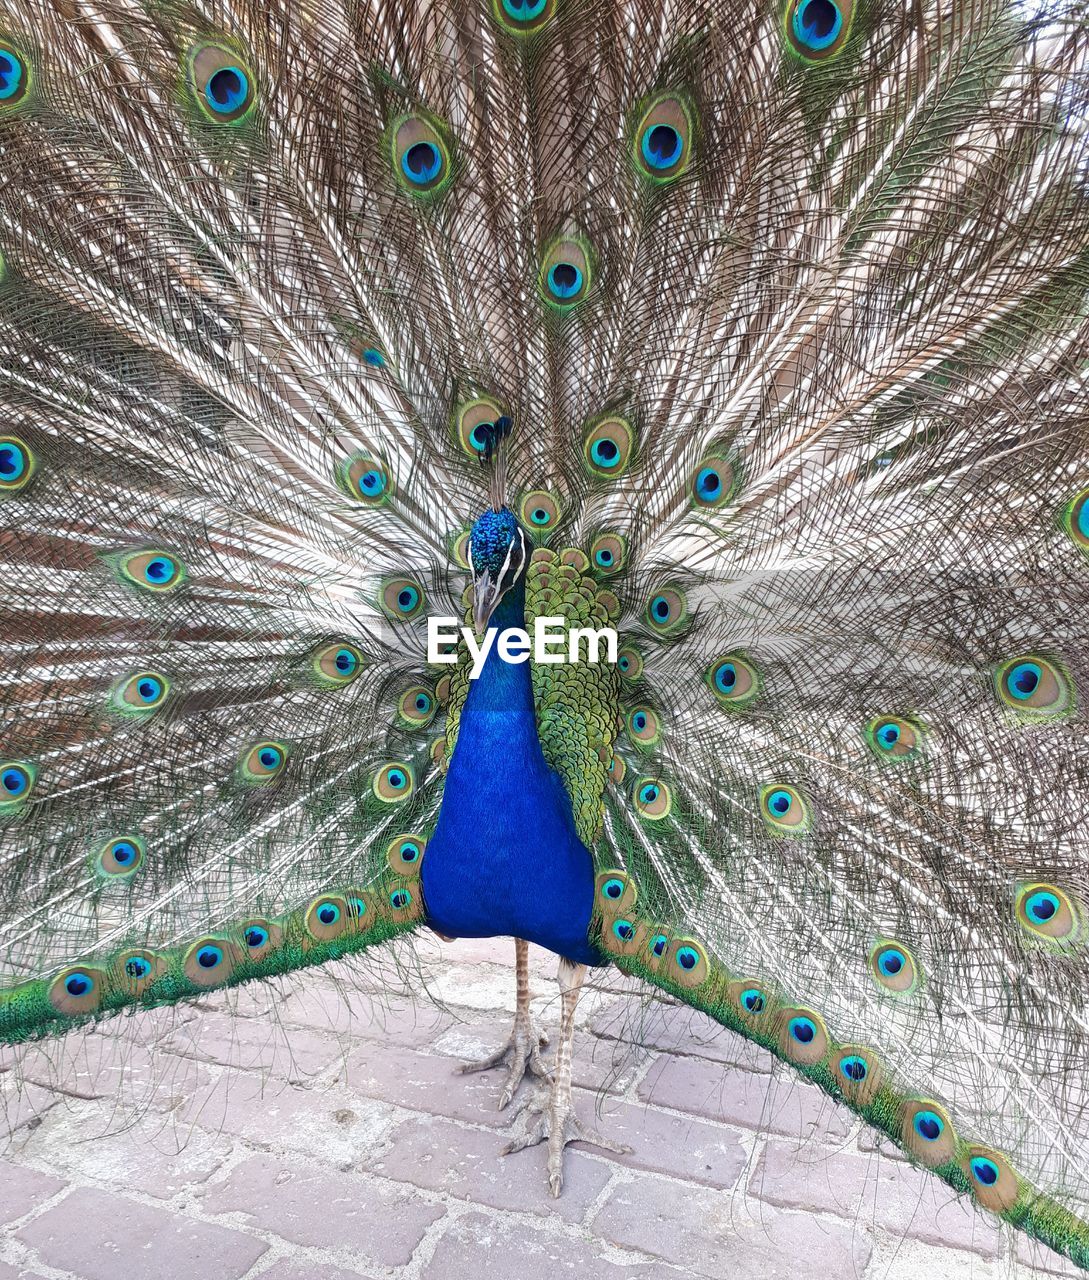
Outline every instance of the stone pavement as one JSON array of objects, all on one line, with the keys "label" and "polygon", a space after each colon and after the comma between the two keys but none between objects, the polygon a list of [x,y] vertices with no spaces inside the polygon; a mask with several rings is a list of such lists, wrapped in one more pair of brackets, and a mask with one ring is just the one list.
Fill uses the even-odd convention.
[{"label": "stone pavement", "polygon": [[[632,999],[632,985],[614,972],[595,975],[580,1004],[574,1068],[580,1112],[635,1148],[627,1157],[569,1147],[563,1198],[547,1194],[543,1147],[501,1158],[509,1117],[495,1110],[500,1074],[454,1075],[458,1058],[486,1055],[506,1037],[514,994],[511,942],[424,941],[417,952],[295,977],[283,986],[234,992],[181,1008],[128,1017],[26,1052],[18,1070],[0,1059],[0,1130],[10,1134],[0,1156],[0,1280],[457,1280],[487,1272],[488,1280],[553,1280],[591,1275],[617,1280],[694,1276],[751,1280],[792,1280],[805,1274],[847,1280],[984,1280],[1081,1274],[1048,1252],[999,1232],[994,1222],[878,1144],[811,1086],[794,1080],[768,1056],[667,1001]],[[534,1009],[552,1026],[558,1015],[553,958],[531,948]],[[425,982],[434,1000],[405,998]]]}]

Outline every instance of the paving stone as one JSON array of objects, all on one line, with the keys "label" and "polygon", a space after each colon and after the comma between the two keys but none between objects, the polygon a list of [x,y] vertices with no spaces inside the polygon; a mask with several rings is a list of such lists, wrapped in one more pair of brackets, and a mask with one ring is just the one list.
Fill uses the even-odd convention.
[{"label": "paving stone", "polygon": [[856,1221],[869,1222],[892,1233],[996,1257],[1000,1238],[994,1222],[932,1174],[904,1163],[890,1163],[845,1151],[829,1152],[791,1142],[768,1142],[758,1162],[749,1185],[749,1192],[768,1202],[790,1208],[832,1213]]},{"label": "paving stone", "polygon": [[7,1224],[22,1217],[64,1188],[66,1184],[61,1180],[30,1168],[0,1160],[0,1224]]},{"label": "paving stone", "polygon": [[608,1166],[590,1160],[569,1148],[565,1157],[563,1194],[558,1200],[551,1197],[547,1176],[547,1147],[545,1143],[505,1157],[500,1153],[510,1135],[485,1129],[461,1127],[443,1119],[423,1119],[402,1124],[388,1153],[377,1162],[374,1169],[387,1177],[497,1208],[559,1217],[580,1222],[611,1176]]},{"label": "paving stone", "polygon": [[444,1215],[443,1206],[427,1203],[414,1188],[400,1188],[260,1156],[238,1165],[224,1182],[207,1187],[202,1196],[204,1207],[211,1214],[234,1213],[245,1215],[250,1224],[294,1244],[315,1247],[330,1247],[359,1253],[365,1263],[392,1267],[406,1264],[429,1226]]},{"label": "paving stone", "polygon": [[508,1221],[476,1214],[466,1214],[452,1223],[439,1241],[433,1256],[422,1272],[422,1280],[452,1280],[457,1277],[489,1275],[497,1280],[560,1280],[564,1277],[580,1280],[592,1276],[596,1280],[653,1280],[664,1275],[662,1268],[652,1263],[619,1264],[603,1257],[600,1246],[592,1240],[575,1240],[529,1227],[520,1221]]},{"label": "paving stone", "polygon": [[178,1121],[180,1128],[195,1124],[213,1134],[230,1133],[263,1147],[281,1148],[342,1168],[351,1168],[361,1161],[368,1164],[389,1138],[396,1122],[392,1108],[339,1085],[316,1091],[297,1088],[277,1082],[268,1084],[252,1076],[224,1076],[211,1088],[193,1096],[179,1112]]},{"label": "paving stone", "polygon": [[634,1169],[668,1174],[694,1182],[723,1189],[735,1186],[748,1162],[748,1156],[738,1134],[691,1118],[672,1115],[645,1105],[607,1103],[600,1115],[590,1099],[576,1096],[576,1109],[583,1120],[594,1125],[605,1136],[632,1147],[631,1154],[618,1154],[576,1143],[571,1149],[592,1150],[603,1158]]},{"label": "paving stone", "polygon": [[234,1070],[255,1071],[281,1079],[306,1084],[346,1054],[347,1045],[332,1036],[320,1034],[308,1029],[284,1027],[278,1019],[262,1022],[233,1016],[226,1012],[210,1012],[200,1019],[177,1029],[162,1040],[160,1047],[167,1052],[225,1066]]},{"label": "paving stone", "polygon": [[27,1126],[39,1124],[47,1112],[59,1102],[58,1095],[37,1085],[15,1079],[11,1074],[0,1078],[0,1144],[5,1144]]},{"label": "paving stone", "polygon": [[736,1210],[731,1196],[682,1183],[640,1175],[631,1182],[616,1187],[592,1225],[595,1233],[611,1243],[661,1258],[694,1273],[720,1280],[724,1277],[767,1280],[797,1280],[801,1273],[844,1280],[862,1276],[872,1251],[872,1242],[853,1224],[822,1220],[810,1214],[765,1210],[755,1221],[744,1209]]},{"label": "paving stone", "polygon": [[195,1275],[215,1276],[217,1280],[236,1280],[247,1272],[268,1247],[261,1241],[240,1231],[166,1212],[97,1188],[77,1188],[51,1209],[17,1230],[17,1238],[36,1250],[43,1264],[71,1272],[82,1280],[116,1280],[120,1274],[146,1280],[192,1280]]},{"label": "paving stone", "polygon": [[360,1037],[412,1047],[430,1046],[443,1030],[457,1020],[456,1013],[438,1007],[423,996],[412,998],[340,988],[329,982],[316,980],[306,985],[301,984],[278,1005],[277,1015],[284,1026],[302,1026],[338,1037],[338,1043],[345,1043]]},{"label": "paving stone", "polygon": [[849,1111],[839,1107],[814,1086],[799,1077],[756,1075],[735,1067],[697,1058],[662,1056],[651,1067],[636,1091],[641,1100],[745,1127],[813,1138],[839,1139],[846,1136],[854,1122]]},{"label": "paving stone", "polygon": [[358,1271],[348,1272],[320,1261],[303,1260],[297,1257],[290,1259],[282,1259],[260,1273],[259,1280],[369,1280]]},{"label": "paving stone", "polygon": [[0,1280],[44,1280],[42,1272],[30,1266],[23,1266],[0,1261]]},{"label": "paving stone", "polygon": [[94,1103],[84,1103],[78,1114],[59,1107],[29,1136],[21,1154],[51,1168],[54,1172],[83,1181],[99,1181],[101,1185],[121,1188],[138,1186],[140,1191],[160,1199],[168,1199],[204,1182],[223,1165],[232,1148],[231,1141],[188,1126],[178,1131],[169,1120],[156,1113],[133,1117],[104,1110]]},{"label": "paving stone", "polygon": [[657,999],[643,1000],[628,998],[615,999],[603,1006],[592,1021],[590,1029],[594,1034],[633,1043],[656,1051],[696,1056],[743,1067],[747,1070],[771,1072],[777,1061],[767,1050],[746,1040],[738,1034],[718,1025],[705,1015],[684,1006],[669,1004]]},{"label": "paving stone", "polygon": [[347,1081],[353,1090],[398,1106],[469,1122],[498,1126],[508,1121],[497,1109],[504,1076],[501,1070],[465,1075],[457,1075],[457,1065],[448,1058],[425,1054],[386,1045],[378,1046],[367,1044],[351,1055],[347,1065]]}]

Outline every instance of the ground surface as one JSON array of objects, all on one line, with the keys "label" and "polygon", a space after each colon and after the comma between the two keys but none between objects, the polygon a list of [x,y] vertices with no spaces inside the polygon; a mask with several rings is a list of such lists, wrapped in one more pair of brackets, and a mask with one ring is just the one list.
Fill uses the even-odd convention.
[{"label": "ground surface", "polygon": [[[495,1111],[500,1075],[456,1076],[457,1059],[490,1053],[507,1034],[513,1001],[512,943],[424,943],[420,959],[430,990],[445,1007],[374,992],[420,985],[416,977],[343,970],[335,987],[326,973],[308,974],[282,989],[239,992],[184,1009],[119,1020],[27,1057],[17,1085],[14,1068],[0,1073],[0,1129],[9,1133],[0,1161],[0,1280],[379,1280],[559,1280],[593,1275],[615,1280],[691,1275],[739,1280],[792,1280],[805,1275],[842,1280],[991,1280],[1080,1274],[1046,1251],[1011,1239],[941,1184],[881,1149],[811,1086],[796,1082],[764,1054],[678,1008],[656,1001],[641,1012],[618,975],[599,975],[580,1003],[575,1065],[579,1112],[635,1148],[629,1157],[569,1148],[564,1195],[556,1202],[547,1194],[544,1147],[501,1158],[508,1116]],[[558,1016],[553,959],[531,948],[534,1006],[550,1026]]]}]

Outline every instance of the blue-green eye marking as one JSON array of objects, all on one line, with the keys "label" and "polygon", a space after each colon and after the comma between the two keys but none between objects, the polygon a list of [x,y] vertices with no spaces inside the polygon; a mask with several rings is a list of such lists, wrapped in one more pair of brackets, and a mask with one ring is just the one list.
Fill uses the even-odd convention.
[{"label": "blue-green eye marking", "polygon": [[606,881],[602,888],[602,893],[611,900],[617,901],[621,899],[625,890],[625,883],[617,878],[613,878]]},{"label": "blue-green eye marking", "polygon": [[739,998],[742,1006],[749,1014],[758,1015],[766,1009],[766,998],[763,992],[757,988],[750,988],[743,990]]},{"label": "blue-green eye marking", "polygon": [[502,0],[502,7],[507,16],[517,23],[527,23],[541,16],[545,11],[548,0]]},{"label": "blue-green eye marking", "polygon": [[972,1158],[969,1163],[972,1175],[983,1187],[993,1187],[1000,1177],[1000,1172],[996,1163],[988,1158],[978,1156]]},{"label": "blue-green eye marking", "polygon": [[147,715],[157,710],[165,701],[170,691],[170,685],[166,678],[155,672],[145,671],[134,675],[122,681],[115,688],[112,695],[112,708],[124,716],[137,717]]},{"label": "blue-green eye marking", "polygon": [[418,844],[413,841],[403,841],[399,850],[401,859],[407,863],[415,863],[420,857],[421,852]]},{"label": "blue-green eye marking", "polygon": [[794,797],[786,790],[778,789],[773,791],[769,797],[767,802],[769,810],[775,815],[780,817],[785,816],[789,811]]},{"label": "blue-green eye marking", "polygon": [[599,568],[608,569],[615,563],[615,557],[613,552],[609,547],[604,547],[597,550],[594,557],[595,563]]},{"label": "blue-green eye marking", "polygon": [[390,895],[390,904],[394,909],[399,911],[408,908],[412,902],[412,898],[411,893],[406,889],[400,888],[393,891]]},{"label": "blue-green eye marking", "polygon": [[360,474],[358,481],[358,486],[361,496],[368,498],[379,498],[387,489],[387,477],[383,471],[373,467]]},{"label": "blue-green eye marking", "polygon": [[792,20],[792,29],[797,40],[810,51],[823,50],[834,42],[842,29],[842,15],[833,0],[805,0],[795,8]]},{"label": "blue-green eye marking", "polygon": [[1006,680],[1006,686],[1009,693],[1013,698],[1024,701],[1032,697],[1039,685],[1042,674],[1040,666],[1034,662],[1024,662],[1016,665],[1009,673]]},{"label": "blue-green eye marking", "polygon": [[23,488],[29,480],[35,460],[24,442],[14,437],[0,438],[0,493],[17,491]]},{"label": "blue-green eye marking", "polygon": [[700,956],[692,947],[682,946],[676,951],[676,961],[680,968],[686,971],[693,971],[700,962]]},{"label": "blue-green eye marking", "polygon": [[434,142],[424,140],[417,142],[406,148],[401,157],[401,166],[405,177],[413,184],[419,186],[428,186],[440,175],[443,163],[442,154]]},{"label": "blue-green eye marking", "polygon": [[612,930],[614,934],[620,941],[625,942],[631,941],[635,935],[635,929],[633,924],[626,920],[617,920],[613,923]]},{"label": "blue-green eye marking", "polygon": [[721,478],[716,470],[710,467],[704,467],[697,474],[695,482],[695,491],[697,498],[706,503],[713,503],[720,497],[722,490]]},{"label": "blue-green eye marking", "polygon": [[657,784],[646,784],[639,790],[639,799],[642,804],[647,805],[653,804],[658,799],[660,792]]},{"label": "blue-green eye marking", "polygon": [[32,784],[32,778],[28,769],[21,765],[15,764],[7,764],[0,772],[0,802],[23,799],[29,791]]},{"label": "blue-green eye marking", "polygon": [[844,1058],[840,1061],[839,1066],[841,1073],[848,1082],[856,1084],[865,1080],[869,1072],[869,1068],[865,1059],[855,1054]]},{"label": "blue-green eye marking", "polygon": [[549,267],[547,278],[549,288],[555,298],[562,301],[569,300],[578,294],[582,287],[583,281],[583,273],[574,263],[560,262]]},{"label": "blue-green eye marking", "polygon": [[141,957],[131,957],[125,962],[124,969],[127,976],[136,980],[140,980],[146,977],[151,971],[151,965],[147,960]]},{"label": "blue-green eye marking", "polygon": [[945,1128],[945,1124],[942,1118],[932,1111],[923,1110],[916,1113],[913,1122],[913,1127],[916,1134],[926,1142],[934,1142],[941,1136]]},{"label": "blue-green eye marking", "polygon": [[238,66],[228,66],[216,71],[208,80],[205,91],[209,107],[218,115],[229,116],[235,113],[244,106],[250,92],[249,79],[245,72]]},{"label": "blue-green eye marking", "polygon": [[362,352],[362,360],[369,366],[373,368],[383,368],[386,364],[386,359],[384,355],[378,348],[372,347],[367,347]]},{"label": "blue-green eye marking", "polygon": [[668,936],[661,934],[657,934],[652,939],[650,943],[649,948],[653,955],[660,958],[665,952],[668,945]]},{"label": "blue-green eye marking", "polygon": [[0,103],[10,106],[19,101],[25,94],[28,82],[27,68],[21,57],[12,49],[5,45],[0,45]]},{"label": "blue-green eye marking", "polygon": [[272,746],[267,746],[259,750],[257,758],[261,766],[270,771],[279,767],[283,760],[283,754],[280,749]]},{"label": "blue-green eye marking", "polygon": [[908,961],[904,953],[899,948],[888,946],[879,951],[876,960],[877,966],[886,977],[896,977],[904,968]]},{"label": "blue-green eye marking", "polygon": [[809,1018],[801,1017],[794,1017],[789,1024],[789,1033],[794,1040],[800,1044],[809,1045],[816,1038],[816,1026]]},{"label": "blue-green eye marking", "polygon": [[1048,891],[1039,891],[1032,894],[1027,900],[1025,907],[1026,913],[1034,920],[1040,923],[1045,923],[1053,918],[1059,912],[1061,904],[1057,895]]},{"label": "blue-green eye marking", "polygon": [[659,123],[645,129],[641,141],[641,152],[648,166],[655,170],[666,170],[672,168],[679,160],[683,151],[683,144],[680,134],[672,125]]},{"label": "blue-green eye marking", "polygon": [[728,661],[719,665],[714,672],[714,685],[723,695],[730,696],[733,692],[737,682],[737,669],[734,661]]},{"label": "blue-green eye marking", "polygon": [[244,936],[246,944],[250,949],[255,950],[263,947],[269,942],[269,932],[263,926],[251,925],[246,931]]},{"label": "blue-green eye marking", "polygon": [[153,704],[161,698],[163,691],[163,682],[156,677],[151,675],[146,675],[138,680],[136,684],[136,693],[142,703]]},{"label": "blue-green eye marking", "polygon": [[348,676],[354,673],[358,666],[358,658],[350,649],[342,648],[336,651],[333,660],[333,665],[341,675]]},{"label": "blue-green eye marking", "polygon": [[167,585],[178,574],[178,566],[172,559],[164,555],[156,555],[149,560],[144,569],[144,576],[149,585],[160,587]]},{"label": "blue-green eye marking", "polygon": [[94,989],[94,982],[90,975],[82,972],[74,972],[69,974],[64,983],[65,990],[69,995],[77,998],[90,994]]},{"label": "blue-green eye marking", "polygon": [[205,945],[199,949],[196,955],[196,962],[202,969],[209,970],[216,968],[223,962],[224,955],[221,948],[211,945]]},{"label": "blue-green eye marking", "polygon": [[341,919],[341,909],[334,903],[326,901],[321,904],[316,913],[317,919],[325,926],[333,926]]},{"label": "blue-green eye marking", "polygon": [[602,468],[611,469],[620,464],[621,452],[616,442],[609,438],[604,438],[594,442],[591,447],[590,455],[594,463]]}]

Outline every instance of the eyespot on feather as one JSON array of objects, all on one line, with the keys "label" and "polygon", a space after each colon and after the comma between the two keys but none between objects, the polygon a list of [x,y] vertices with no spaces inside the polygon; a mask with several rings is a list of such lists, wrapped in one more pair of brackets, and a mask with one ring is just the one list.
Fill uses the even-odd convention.
[{"label": "eyespot on feather", "polygon": [[694,131],[691,109],[683,97],[675,93],[665,93],[656,97],[644,111],[635,129],[633,141],[633,156],[637,167],[644,176],[657,184],[669,183],[682,175],[689,165],[693,149]]},{"label": "eyespot on feather", "polygon": [[697,509],[712,510],[725,506],[734,496],[736,491],[736,484],[733,466],[727,459],[711,456],[702,460],[691,477],[690,490],[692,503]]},{"label": "eyespot on feather", "polygon": [[630,646],[626,646],[618,652],[617,666],[623,680],[634,683],[641,677],[644,667],[643,660],[637,649]]},{"label": "eyespot on feather", "polygon": [[608,915],[629,914],[634,910],[638,895],[637,886],[626,871],[618,869],[603,871],[597,875],[595,883],[596,899],[599,909]]},{"label": "eyespot on feather", "polygon": [[343,687],[357,678],[363,668],[363,654],[355,645],[346,641],[337,641],[322,647],[313,657],[312,670],[319,684],[331,687]]},{"label": "eyespot on feather", "polygon": [[417,113],[401,116],[391,126],[389,132],[392,168],[399,187],[415,198],[437,199],[447,190],[453,177],[453,166],[450,147],[438,122]]},{"label": "eyespot on feather", "polygon": [[224,46],[210,43],[197,46],[190,53],[188,60],[188,82],[193,98],[207,119],[215,124],[238,124],[248,116],[256,101],[254,77],[247,63],[234,51]]},{"label": "eyespot on feather", "polygon": [[640,817],[652,821],[662,820],[668,816],[672,808],[672,798],[669,786],[658,778],[641,777],[633,785],[633,797],[636,810]]},{"label": "eyespot on feather", "polygon": [[788,1007],[779,1011],[779,1048],[784,1057],[798,1065],[815,1065],[823,1061],[828,1052],[829,1044],[828,1034],[823,1021],[814,1011],[801,1007]]},{"label": "eyespot on feather", "polygon": [[409,765],[396,762],[389,762],[382,766],[375,775],[372,786],[373,793],[383,803],[398,803],[406,799],[414,790],[414,775]]},{"label": "eyespot on feather", "polygon": [[539,30],[553,17],[556,11],[558,0],[492,0],[492,11],[499,24],[510,33],[520,36],[528,36]]},{"label": "eyespot on feather", "polygon": [[614,478],[624,473],[631,459],[635,437],[631,423],[627,419],[614,415],[607,415],[589,423],[584,437],[583,454],[585,465],[592,475],[602,478]]},{"label": "eyespot on feather", "polygon": [[662,735],[662,726],[660,718],[651,707],[642,705],[634,708],[627,714],[626,721],[627,733],[634,746],[640,749],[649,750],[660,742]]},{"label": "eyespot on feather", "polygon": [[737,710],[747,706],[758,697],[762,689],[762,682],[757,668],[739,653],[733,652],[720,655],[708,667],[705,677],[708,686],[720,705],[729,710]]},{"label": "eyespot on feather", "polygon": [[144,590],[155,592],[169,592],[180,586],[187,579],[184,564],[173,554],[163,550],[150,549],[122,554],[115,559],[117,569],[122,579]]},{"label": "eyespot on feather", "polygon": [[1068,673],[1058,663],[1038,655],[1024,654],[1002,663],[997,669],[995,675],[996,690],[1001,701],[1026,719],[1041,720],[1059,717],[1071,710],[1073,705],[1073,688]]},{"label": "eyespot on feather", "polygon": [[130,997],[139,997],[160,977],[166,972],[167,964],[164,958],[151,951],[140,949],[123,951],[113,964],[112,982],[115,987]]},{"label": "eyespot on feather", "polygon": [[746,978],[730,981],[726,993],[734,1008],[750,1025],[764,1027],[769,1023],[777,1008],[777,1003],[768,986],[759,979]]},{"label": "eyespot on feather", "polygon": [[74,1017],[95,1012],[100,1006],[105,994],[105,973],[95,966],[83,965],[74,965],[61,972],[51,983],[48,990],[48,998],[53,1007],[61,1014]]},{"label": "eyespot on feather", "polygon": [[336,469],[336,483],[348,497],[369,507],[382,506],[392,495],[392,484],[389,471],[385,464],[367,455],[358,454],[345,459]]},{"label": "eyespot on feather", "polygon": [[1042,939],[1062,944],[1081,941],[1082,930],[1082,912],[1079,902],[1057,886],[1046,882],[1032,882],[1018,887],[1015,903],[1015,917],[1024,930]]},{"label": "eyespot on feather", "polygon": [[609,766],[609,776],[613,782],[619,786],[623,784],[627,771],[625,762],[618,754],[614,753],[611,758]]},{"label": "eyespot on feather", "polygon": [[275,740],[265,740],[245,749],[240,758],[238,770],[241,781],[258,786],[270,784],[283,773],[287,766],[290,754],[286,744]]},{"label": "eyespot on feather", "polygon": [[899,996],[909,995],[917,989],[921,975],[919,967],[909,949],[901,943],[883,938],[871,949],[868,960],[871,975],[879,986],[892,994]]},{"label": "eyespot on feather", "polygon": [[970,1145],[962,1160],[962,1167],[968,1178],[969,1186],[977,1202],[986,1209],[998,1214],[1006,1213],[1014,1207],[1020,1197],[1020,1181],[1006,1157],[990,1148],[976,1145]]},{"label": "eyespot on feather", "polygon": [[908,719],[891,715],[878,717],[868,723],[865,732],[866,741],[875,755],[883,761],[902,761],[919,755],[922,743],[922,731],[920,726]]},{"label": "eyespot on feather", "polygon": [[396,923],[405,923],[423,918],[422,899],[418,883],[408,880],[401,880],[388,884],[384,893],[380,899],[383,916]]},{"label": "eyespot on feather", "polygon": [[927,1099],[906,1100],[901,1110],[901,1140],[904,1147],[921,1163],[930,1168],[936,1168],[953,1159],[956,1149],[956,1137],[947,1113],[938,1103]]},{"label": "eyespot on feather", "polygon": [[593,281],[592,257],[588,243],[576,238],[563,238],[554,242],[544,254],[538,277],[539,290],[544,301],[555,310],[566,311],[585,301],[591,290]]},{"label": "eyespot on feather", "polygon": [[[478,458],[484,455],[496,430],[496,423],[506,415],[502,407],[494,400],[488,397],[481,397],[462,403],[456,408],[454,416],[454,431],[461,448],[472,457]],[[469,530],[465,535],[468,541]],[[464,567],[468,567],[467,558]]]},{"label": "eyespot on feather", "polygon": [[138,718],[148,716],[160,710],[167,700],[171,691],[170,681],[160,673],[149,671],[142,671],[125,678],[112,691],[110,703],[111,709],[127,717]]},{"label": "eyespot on feather", "polygon": [[190,982],[199,987],[214,987],[224,984],[229,980],[240,957],[240,949],[234,940],[216,935],[208,935],[198,940],[189,947],[183,960],[183,972]]},{"label": "eyespot on feather", "polygon": [[309,937],[316,942],[325,942],[334,940],[342,936],[352,928],[352,917],[348,909],[347,900],[340,894],[321,894],[308,905],[304,917],[304,926]]},{"label": "eyespot on feather", "polygon": [[283,941],[283,929],[281,923],[263,918],[253,918],[242,923],[238,931],[241,939],[244,958],[253,962],[260,962],[270,953],[280,948]]},{"label": "eyespot on feather", "polygon": [[706,983],[710,976],[710,968],[706,952],[702,944],[693,938],[685,937],[676,937],[670,941],[659,971],[667,975],[672,981],[685,988],[693,989]]},{"label": "eyespot on feather", "polygon": [[558,499],[544,490],[534,490],[526,493],[520,502],[519,513],[522,524],[533,533],[546,533],[552,530],[560,521],[562,509]]},{"label": "eyespot on feather", "polygon": [[674,632],[682,626],[688,615],[686,595],[676,586],[665,586],[652,595],[647,605],[645,617],[648,623],[655,632],[665,635]]},{"label": "eyespot on feather", "polygon": [[24,100],[31,84],[32,76],[30,64],[25,55],[7,40],[0,40],[0,115],[16,106]]},{"label": "eyespot on feather", "polygon": [[590,553],[590,564],[595,572],[604,575],[610,575],[618,572],[624,567],[626,556],[626,548],[624,540],[619,534],[600,534],[592,543]]},{"label": "eyespot on feather", "polygon": [[395,875],[409,879],[419,876],[421,864],[426,847],[426,843],[422,837],[411,833],[396,836],[390,843],[387,850],[387,861],[391,870]]},{"label": "eyespot on feather", "polygon": [[788,47],[800,58],[809,63],[823,62],[834,58],[842,49],[849,38],[854,8],[853,0],[790,0],[785,11],[785,31]]},{"label": "eyespot on feather", "polygon": [[777,834],[789,836],[806,835],[812,826],[812,814],[799,788],[783,783],[777,783],[762,787],[761,793],[761,812],[766,824]]},{"label": "eyespot on feather", "polygon": [[139,869],[143,862],[145,849],[143,840],[139,836],[126,834],[112,838],[99,848],[93,860],[94,870],[103,880],[127,880]]},{"label": "eyespot on feather", "polygon": [[1081,491],[1065,508],[1062,515],[1063,526],[1076,545],[1089,554],[1089,488]]},{"label": "eyespot on feather", "polygon": [[873,1100],[881,1086],[884,1076],[883,1067],[879,1058],[870,1047],[857,1045],[844,1045],[835,1051],[832,1061],[832,1073],[844,1097],[856,1107],[865,1107]]},{"label": "eyespot on feather", "polygon": [[[18,493],[28,485],[37,470],[37,458],[28,445],[18,436],[0,436],[0,499]],[[0,83],[2,83],[3,47],[0,43]],[[0,262],[0,281],[3,277],[3,268]],[[0,110],[5,103],[0,99]]]},{"label": "eyespot on feather", "polygon": [[34,789],[37,777],[37,767],[28,761],[9,760],[0,762],[0,812],[12,810],[28,801]]},{"label": "eyespot on feather", "polygon": [[438,703],[433,691],[422,685],[414,685],[402,693],[397,703],[397,717],[404,726],[415,729],[423,728],[430,724],[436,714]]},{"label": "eyespot on feather", "polygon": [[426,599],[425,593],[418,581],[408,577],[398,577],[387,580],[383,583],[380,600],[383,610],[390,619],[396,622],[405,622],[413,620],[419,616],[425,607]]}]

